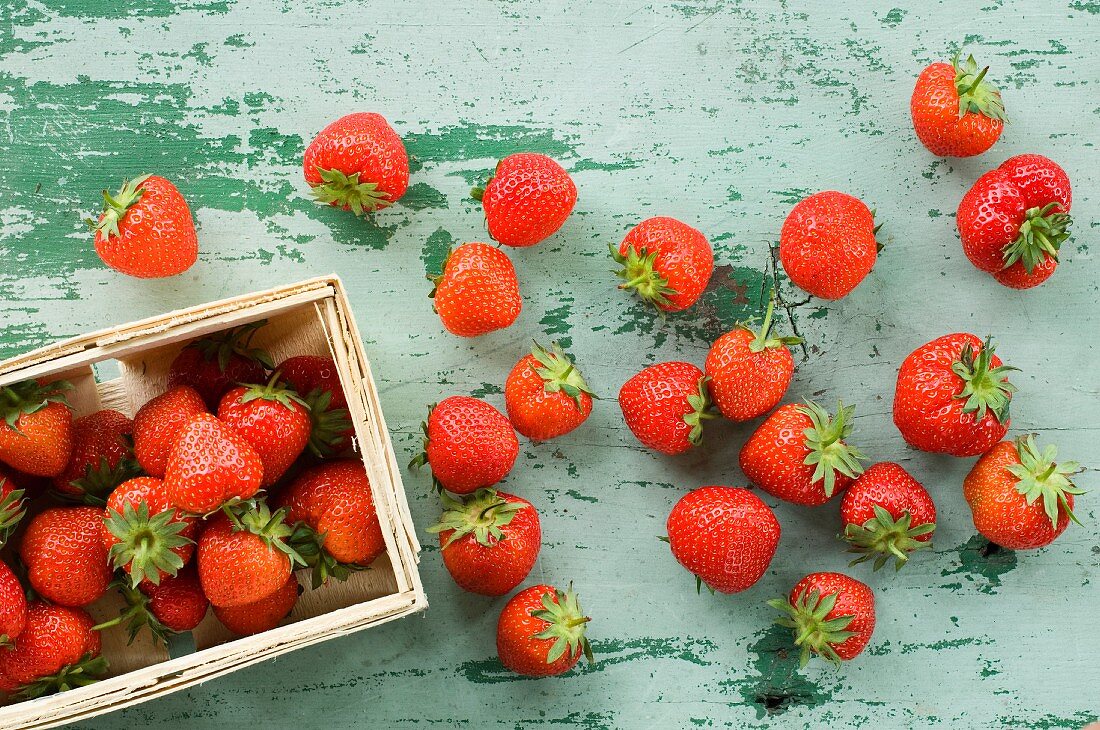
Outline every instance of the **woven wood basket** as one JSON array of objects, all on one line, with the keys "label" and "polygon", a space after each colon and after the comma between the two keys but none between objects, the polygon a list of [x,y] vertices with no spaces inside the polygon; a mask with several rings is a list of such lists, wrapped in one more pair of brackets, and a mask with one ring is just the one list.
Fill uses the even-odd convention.
[{"label": "woven wood basket", "polygon": [[[109,676],[95,684],[47,697],[0,706],[0,728],[45,728],[83,719],[162,696],[302,647],[373,626],[425,609],[427,604],[417,567],[419,549],[400,474],[381,409],[376,387],[341,280],[334,275],[182,310],[64,341],[0,363],[0,386],[32,378],[67,379],[75,386],[69,397],[78,417],[102,408],[114,408],[132,417],[141,405],[166,389],[168,366],[185,344],[203,335],[266,319],[252,343],[269,351],[276,362],[295,354],[331,355],[336,363],[354,424],[358,448],[366,466],[388,551],[367,570],[354,573],[347,582],[333,582],[311,591],[308,570],[298,575],[305,590],[289,618],[277,629],[240,639],[223,628],[211,612],[193,633],[196,651],[173,658],[144,632],[131,646],[121,626],[103,631],[103,654],[110,662]],[[117,616],[122,600],[112,593],[88,609],[97,622]],[[116,363],[119,377],[97,383],[96,371],[111,371],[110,360]]]}]

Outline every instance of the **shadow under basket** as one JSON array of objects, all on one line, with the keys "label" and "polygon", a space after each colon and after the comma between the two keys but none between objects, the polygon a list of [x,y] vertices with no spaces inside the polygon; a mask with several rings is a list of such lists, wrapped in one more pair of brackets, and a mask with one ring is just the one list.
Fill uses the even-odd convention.
[{"label": "shadow under basket", "polygon": [[[353,573],[347,582],[331,581],[317,590],[310,590],[309,570],[298,571],[304,591],[290,616],[276,629],[241,639],[222,627],[211,611],[193,633],[195,649],[180,656],[174,641],[172,655],[143,632],[131,646],[122,626],[103,631],[103,654],[111,664],[103,681],[50,696],[0,706],[0,728],[44,728],[91,717],[158,697],[299,648],[370,627],[425,609],[427,604],[417,567],[419,546],[373,378],[341,281],[334,275],[182,310],[54,344],[0,363],[0,386],[33,378],[66,379],[75,386],[69,397],[77,417],[110,407],[132,417],[140,406],[166,390],[169,365],[184,346],[198,337],[265,319],[252,344],[267,350],[276,363],[294,355],[327,355],[334,358],[354,426],[358,453],[366,466],[387,549],[368,569]],[[113,592],[87,609],[98,622],[117,616],[123,600]],[[109,372],[118,376],[100,383],[95,375]]]}]

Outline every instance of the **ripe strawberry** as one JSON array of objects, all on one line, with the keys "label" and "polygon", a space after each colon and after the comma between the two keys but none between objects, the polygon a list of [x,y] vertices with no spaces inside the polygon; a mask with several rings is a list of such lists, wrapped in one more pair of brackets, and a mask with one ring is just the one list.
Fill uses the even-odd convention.
[{"label": "ripe strawberry", "polygon": [[869,467],[846,491],[841,504],[841,516],[845,527],[842,536],[850,545],[849,551],[859,555],[850,566],[875,558],[874,570],[878,570],[893,556],[896,569],[900,569],[907,561],[910,553],[923,548],[932,548],[931,538],[936,526],[936,509],[931,497],[924,487],[898,464],[890,462],[880,462]]},{"label": "ripe strawberry", "polygon": [[443,562],[458,586],[466,591],[491,596],[504,595],[523,582],[534,566],[541,546],[541,528],[537,512],[528,500],[489,488],[479,490],[469,497],[456,499],[443,494],[444,510],[438,523],[428,528],[429,532],[438,533]]},{"label": "ripe strawberry", "polygon": [[442,275],[427,277],[436,284],[429,296],[434,299],[434,307],[446,329],[457,336],[473,337],[510,326],[519,315],[522,305],[515,270],[511,262],[503,252],[487,244],[475,242],[461,245],[450,252],[444,264]]},{"label": "ripe strawberry", "polygon": [[682,453],[701,443],[704,419],[715,418],[709,411],[710,402],[707,396],[706,379],[702,371],[692,364],[684,362],[667,362],[648,366],[625,382],[620,390],[618,400],[627,426],[645,447],[670,455]]},{"label": "ripe strawberry", "polygon": [[706,486],[694,490],[681,497],[670,513],[666,525],[670,547],[677,561],[697,577],[697,588],[705,583],[712,592],[737,593],[754,585],[766,571],[776,551],[781,533],[780,524],[771,509],[750,490],[723,486]]},{"label": "ripe strawberry", "polygon": [[509,418],[517,431],[535,441],[545,441],[568,433],[576,428],[588,418],[592,409],[592,392],[570,358],[554,343],[551,350],[547,350],[535,342],[530,353],[522,358],[513,368],[505,381],[505,399]]},{"label": "ripe strawberry", "polygon": [[299,395],[306,397],[318,390],[327,392],[330,396],[329,406],[334,409],[347,409],[348,405],[335,363],[331,357],[308,355],[289,357],[275,368],[282,373],[282,377]]},{"label": "ripe strawberry", "polygon": [[34,601],[28,605],[25,627],[12,648],[0,649],[0,691],[18,692],[21,697],[31,698],[90,684],[107,669],[107,661],[99,656],[101,646],[99,634],[92,630],[93,620],[84,610]]},{"label": "ripe strawberry", "polygon": [[227,425],[234,428],[252,447],[259,456],[263,465],[262,487],[269,487],[276,483],[304,451],[310,439],[311,427],[309,409],[301,397],[278,382],[281,375],[277,372],[265,385],[251,384],[233,388],[223,398],[218,409],[218,418]]},{"label": "ripe strawberry", "polygon": [[351,447],[354,434],[346,399],[334,361],[331,357],[304,355],[288,358],[276,368],[308,406],[311,423],[309,450],[320,459],[342,454]]},{"label": "ripe strawberry", "polygon": [[741,449],[739,459],[741,469],[751,482],[773,496],[796,504],[815,506],[823,504],[842,491],[863,471],[860,461],[865,458],[857,448],[846,442],[853,429],[852,423],[855,407],[839,404],[834,418],[818,404],[808,401],[805,405],[789,404],[782,406],[760,425]]},{"label": "ripe strawberry", "polygon": [[5,647],[10,647],[24,629],[27,616],[27,603],[24,591],[17,577],[6,563],[0,560],[0,653]]},{"label": "ripe strawberry", "polygon": [[283,586],[270,595],[258,601],[240,606],[224,607],[214,606],[214,613],[221,623],[232,632],[244,636],[257,634],[277,627],[291,612],[302,590],[296,577],[292,574]]},{"label": "ripe strawberry", "polygon": [[88,221],[95,231],[95,250],[107,266],[129,276],[141,278],[157,278],[174,276],[188,270],[197,260],[198,248],[197,237],[190,209],[177,188],[166,179],[153,175],[145,175],[125,182],[113,197],[107,190],[102,191],[106,205],[97,222]]},{"label": "ripe strawberry", "polygon": [[171,452],[166,470],[164,485],[170,504],[180,510],[197,514],[210,513],[233,499],[249,499],[259,490],[263,481],[263,466],[260,456],[238,431],[209,414],[202,413],[193,417],[181,431],[176,445]]},{"label": "ripe strawberry", "polygon": [[93,603],[105,594],[112,577],[112,570],[108,561],[108,552],[101,537],[102,509],[90,506],[50,508],[34,516],[29,522],[20,545],[20,556],[27,569],[27,578],[31,586],[42,598],[64,606],[81,607]]},{"label": "ripe strawberry", "polygon": [[906,442],[917,449],[963,457],[985,453],[1004,436],[1008,428],[1010,399],[1016,388],[1007,380],[1007,374],[1016,368],[1005,366],[995,354],[990,338],[984,344],[974,334],[956,333],[940,337],[918,348],[904,360],[899,371],[893,408],[893,420]]},{"label": "ripe strawberry", "polygon": [[659,310],[674,312],[685,310],[697,301],[710,281],[714,265],[713,249],[705,236],[699,231],[675,219],[667,217],[653,217],[643,221],[630,230],[618,248],[610,246],[612,259],[624,268],[615,273],[625,280],[620,289],[632,290],[645,301],[650,303]]},{"label": "ripe strawberry", "polygon": [[159,584],[167,577],[175,575],[192,558],[197,527],[196,518],[180,514],[170,505],[163,481],[152,477],[139,477],[123,483],[108,498],[101,525],[101,536],[114,569],[129,573],[133,587],[147,580],[153,584]]},{"label": "ripe strawberry", "polygon": [[167,576],[157,585],[147,582],[136,588],[128,581],[121,581],[118,586],[125,602],[118,617],[95,626],[95,631],[102,631],[117,625],[123,625],[127,631],[129,644],[134,641],[143,628],[148,628],[155,640],[166,646],[170,636],[195,629],[205,616],[209,605],[194,569],[189,568],[173,576]]},{"label": "ripe strawberry", "polygon": [[295,564],[305,565],[304,561],[288,541],[293,531],[285,521],[285,509],[272,514],[265,503],[253,501],[229,507],[208,520],[197,544],[197,567],[203,591],[213,606],[238,606],[256,602],[271,595],[286,583]]},{"label": "ripe strawberry", "polygon": [[577,200],[577,189],[567,172],[556,162],[546,155],[534,153],[521,153],[507,156],[497,164],[494,175],[483,188],[473,188],[472,196],[483,203],[489,233],[492,238],[504,245],[516,247],[532,246],[546,239],[559,230],[571,213]]},{"label": "ripe strawberry", "polygon": [[68,499],[82,500],[95,505],[102,505],[107,496],[121,483],[138,475],[141,470],[133,455],[132,444],[133,421],[117,410],[104,409],[75,420],[72,430],[72,453],[66,469],[54,479],[54,487],[61,496]]},{"label": "ripe strawberry", "polygon": [[708,353],[705,365],[710,397],[723,415],[734,421],[745,421],[764,414],[776,406],[788,389],[795,365],[788,347],[802,342],[800,337],[778,337],[771,333],[774,299],[768,306],[761,329],[754,333],[749,323],[743,323],[714,342]]},{"label": "ripe strawberry", "polygon": [[26,513],[26,506],[27,502],[25,490],[21,489],[4,471],[0,469],[0,548],[3,548]]},{"label": "ripe strawberry", "polygon": [[198,392],[189,386],[181,385],[173,388],[149,401],[138,410],[133,423],[134,454],[142,469],[151,476],[163,479],[171,451],[178,440],[180,433],[193,416],[207,412],[205,404]]},{"label": "ripe strawberry", "polygon": [[518,440],[511,424],[496,408],[475,398],[463,396],[452,396],[430,407],[427,421],[421,425],[425,435],[423,452],[410,462],[410,468],[430,465],[436,488],[460,494],[469,494],[478,489],[495,485],[510,471],[518,454]]},{"label": "ripe strawberry", "polygon": [[15,469],[34,476],[54,477],[62,473],[68,463],[72,448],[72,416],[64,392],[73,386],[63,380],[43,385],[31,380],[0,387],[0,461]]},{"label": "ripe strawberry", "polygon": [[506,668],[519,674],[536,677],[560,675],[575,666],[582,654],[591,662],[593,653],[585,634],[589,618],[582,614],[577,595],[571,587],[564,592],[550,585],[537,585],[528,588],[515,595],[505,606],[499,617],[497,631],[497,649],[500,660]]},{"label": "ripe strawberry", "polygon": [[1019,289],[1037,286],[1051,276],[1058,263],[1059,250],[1070,234],[1072,193],[1069,178],[1060,166],[1042,155],[1026,154],[1013,157],[980,177],[961,200],[957,213],[957,222],[965,254],[976,267],[991,274],[1003,285]]},{"label": "ripe strawberry", "polygon": [[843,574],[831,572],[820,572],[807,575],[794,586],[787,599],[773,599],[767,604],[786,614],[775,623],[794,629],[795,645],[801,647],[800,666],[806,666],[811,652],[835,663],[853,659],[863,651],[870,639],[875,626],[874,594],[870,588],[860,581]]},{"label": "ripe strawberry", "polygon": [[1069,477],[1081,468],[1076,462],[1056,463],[1057,451],[1055,446],[1049,444],[1040,452],[1033,434],[1016,440],[999,442],[978,460],[964,480],[963,495],[971,509],[975,528],[993,543],[1012,550],[1032,549],[1048,545],[1064,532],[1071,519],[1080,524],[1073,513],[1074,496],[1085,493],[1074,485]]},{"label": "ripe strawberry", "polygon": [[781,230],[779,253],[783,269],[794,284],[814,296],[831,300],[843,298],[858,286],[873,268],[879,248],[875,238],[878,228],[875,224],[874,213],[859,199],[841,192],[825,191],[808,196],[798,203],[787,216]]},{"label": "ripe strawberry", "polygon": [[389,206],[402,197],[408,188],[409,176],[409,161],[403,142],[384,117],[376,113],[358,112],[341,117],[324,128],[305,150],[303,165],[305,178],[318,202],[351,211],[357,216]]},{"label": "ripe strawberry", "polygon": [[924,146],[936,156],[967,157],[983,153],[993,146],[1001,134],[1006,117],[1000,93],[986,78],[988,66],[980,71],[973,56],[969,56],[965,62],[961,62],[957,53],[951,64],[937,62],[926,67],[919,76],[911,98],[910,108],[916,134]]},{"label": "ripe strawberry", "polygon": [[257,331],[267,323],[262,320],[196,340],[185,346],[169,366],[168,385],[170,389],[182,385],[190,386],[197,391],[210,411],[215,411],[223,395],[239,383],[266,382],[266,371],[274,368],[271,358],[264,350],[251,347],[251,341]]}]

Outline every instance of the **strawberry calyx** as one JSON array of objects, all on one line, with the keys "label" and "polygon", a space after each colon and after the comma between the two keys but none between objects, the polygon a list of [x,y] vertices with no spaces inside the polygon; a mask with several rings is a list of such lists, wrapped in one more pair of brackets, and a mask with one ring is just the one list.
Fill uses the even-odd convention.
[{"label": "strawberry calyx", "polygon": [[0,388],[0,418],[12,429],[18,432],[17,423],[20,417],[33,414],[45,408],[52,403],[60,403],[70,408],[65,392],[74,388],[68,381],[60,380],[43,385],[34,380],[26,380]]},{"label": "strawberry calyx", "polygon": [[1007,118],[1000,92],[986,77],[989,70],[988,65],[979,71],[978,64],[973,55],[969,55],[965,61],[960,61],[961,54],[957,52],[951,63],[956,71],[955,86],[959,99],[959,117],[962,118],[968,112],[978,113],[995,120],[1006,122]]},{"label": "strawberry calyx", "polygon": [[516,514],[528,505],[521,502],[505,500],[494,488],[483,488],[464,498],[458,498],[445,494],[441,497],[444,509],[438,523],[426,529],[430,533],[437,534],[449,530],[453,531],[443,546],[444,549],[467,535],[472,535],[479,545],[491,548],[501,541],[507,539],[501,528],[510,524]]},{"label": "strawberry calyx", "polygon": [[82,659],[75,663],[65,666],[56,674],[38,679],[19,688],[15,696],[21,699],[32,699],[96,683],[108,669],[108,662],[105,657],[86,654]]},{"label": "strawberry calyx", "polygon": [[1029,275],[1036,267],[1043,264],[1048,257],[1057,263],[1060,247],[1070,236],[1069,230],[1072,220],[1069,214],[1061,211],[1061,205],[1055,201],[1040,207],[1034,207],[1027,210],[1016,239],[1003,249],[1004,269],[1020,261]]},{"label": "strawberry calyx", "polygon": [[428,298],[434,299],[436,295],[438,287],[444,277],[448,263],[455,249],[450,247],[441,265],[439,274],[426,273],[425,278],[433,284],[432,288],[428,295]]},{"label": "strawberry calyx", "polygon": [[1016,447],[1019,463],[1006,467],[1009,472],[1019,480],[1016,485],[1017,492],[1024,496],[1028,505],[1032,505],[1037,499],[1041,499],[1044,511],[1051,521],[1052,528],[1057,528],[1060,508],[1078,525],[1081,524],[1068,504],[1067,495],[1080,495],[1085,493],[1071,481],[1070,476],[1082,470],[1079,463],[1073,461],[1056,463],[1057,449],[1053,444],[1049,444],[1040,451],[1032,434],[1016,439]]},{"label": "strawberry calyx", "polygon": [[625,280],[618,289],[630,290],[657,308],[671,306],[668,296],[678,294],[676,290],[668,286],[668,279],[655,269],[657,252],[649,253],[646,248],[637,249],[628,245],[625,255],[613,244],[609,244],[609,250],[614,261],[623,267],[613,273]]},{"label": "strawberry calyx", "polygon": [[128,632],[128,645],[133,643],[143,628],[148,628],[154,639],[166,647],[169,637],[177,633],[162,623],[149,609],[150,597],[126,580],[121,578],[113,584],[121,592],[126,604],[121,608],[118,616],[92,627],[92,631],[101,631],[123,624]]},{"label": "strawberry calyx", "polygon": [[539,364],[533,371],[543,379],[545,392],[550,393],[561,392],[573,400],[578,410],[582,409],[581,393],[585,393],[592,397],[596,397],[574,364],[573,360],[564,352],[557,342],[553,342],[551,350],[547,350],[537,342],[533,342],[531,354]]},{"label": "strawberry calyx", "polygon": [[695,393],[688,395],[687,400],[692,410],[684,415],[683,419],[691,428],[688,438],[692,445],[697,446],[702,443],[703,429],[705,420],[713,419],[717,417],[710,409],[711,403],[708,392],[707,384],[711,376],[705,376],[699,379]]},{"label": "strawberry calyx", "polygon": [[773,318],[775,303],[775,298],[771,297],[761,327],[758,331],[753,329],[751,321],[737,323],[739,328],[754,335],[754,339],[750,343],[749,348],[751,353],[760,353],[767,349],[774,349],[801,344],[803,342],[802,338],[795,336],[778,337],[772,334]]},{"label": "strawberry calyx", "polygon": [[801,593],[793,602],[782,598],[769,600],[767,604],[785,614],[774,621],[779,625],[794,629],[795,645],[801,648],[800,667],[805,667],[809,660],[811,652],[839,665],[841,660],[834,648],[856,634],[846,630],[855,616],[841,616],[830,619],[826,618],[834,608],[839,594],[835,593],[824,596],[816,589],[807,593]]},{"label": "strawberry calyx", "polygon": [[[0,548],[3,548],[26,513],[25,490],[15,489],[0,499]],[[0,489],[8,480],[0,478]]]},{"label": "strawberry calyx", "polygon": [[[431,404],[428,408],[428,417],[421,424],[421,429],[424,435],[422,444],[424,449],[409,462],[408,468],[411,470],[417,470],[426,465],[430,466],[427,451],[430,441],[429,435],[428,422],[434,409],[439,404]],[[434,489],[442,495],[445,491],[443,485],[434,474],[432,476]]]},{"label": "strawberry calyx", "polygon": [[109,556],[115,569],[128,570],[132,585],[135,589],[144,579],[158,586],[163,573],[174,577],[184,565],[184,560],[174,551],[193,542],[180,533],[187,528],[187,523],[179,520],[175,509],[170,509],[150,515],[148,503],[141,501],[136,508],[132,502],[125,503],[121,512],[110,508],[104,523],[109,532],[119,540],[109,549]]},{"label": "strawberry calyx", "polygon": [[291,537],[299,526],[287,525],[286,519],[287,509],[282,507],[273,513],[265,502],[254,498],[224,505],[221,510],[227,517],[234,532],[246,531],[260,538],[267,546],[285,554],[290,560],[292,566],[296,564],[306,566],[306,561],[291,542]]},{"label": "strawberry calyx", "polygon": [[108,189],[102,191],[105,205],[101,218],[98,222],[89,219],[88,223],[96,231],[102,234],[105,239],[120,235],[119,224],[129,209],[140,200],[145,191],[142,186],[151,175],[147,174],[130,180],[124,180],[118,192],[112,196]]},{"label": "strawberry calyx", "polygon": [[547,664],[551,664],[567,653],[571,657],[579,650],[583,653],[589,663],[593,662],[593,653],[588,640],[585,635],[589,617],[584,616],[579,604],[579,599],[570,582],[569,588],[564,592],[556,588],[551,592],[544,593],[540,599],[544,609],[532,611],[531,616],[547,622],[547,627],[534,635],[534,638],[554,640],[548,652],[546,660]]},{"label": "strawberry calyx", "polygon": [[348,409],[331,409],[332,394],[329,390],[316,388],[302,399],[309,411],[311,425],[308,449],[319,458],[328,458],[345,450],[347,446],[345,433],[353,427]]},{"label": "strawberry calyx", "polygon": [[860,461],[866,458],[860,450],[844,441],[853,431],[852,420],[856,406],[845,407],[839,400],[835,418],[823,408],[810,400],[797,409],[811,420],[812,426],[804,430],[804,444],[809,452],[802,463],[816,466],[810,482],[823,481],[824,490],[827,497],[832,497],[836,487],[836,474],[840,473],[850,478],[856,478],[863,470]]},{"label": "strawberry calyx", "polygon": [[143,474],[143,470],[133,455],[131,446],[129,454],[121,459],[113,468],[106,457],[101,456],[97,463],[87,465],[83,476],[70,481],[68,484],[76,493],[63,492],[59,490],[51,490],[51,494],[62,501],[75,502],[95,506],[105,506],[107,497],[116,488],[123,483]]},{"label": "strawberry calyx", "polygon": [[931,547],[931,541],[921,541],[916,538],[934,533],[936,523],[927,523],[913,526],[911,513],[906,509],[896,521],[888,511],[876,503],[873,507],[874,516],[861,525],[855,524],[847,524],[841,538],[850,543],[849,551],[860,555],[848,564],[852,566],[875,558],[873,570],[880,570],[892,556],[895,561],[895,570],[899,570],[908,560],[909,554],[917,550]]},{"label": "strawberry calyx", "polygon": [[288,542],[302,559],[305,566],[311,568],[311,582],[313,590],[319,588],[331,578],[341,581],[347,581],[353,572],[364,570],[366,566],[340,562],[324,549],[324,542],[328,533],[320,533],[304,522],[299,522],[294,525]]},{"label": "strawberry calyx", "polygon": [[320,204],[334,205],[353,212],[357,217],[391,205],[393,201],[389,200],[390,194],[377,188],[379,183],[360,181],[360,171],[349,175],[337,169],[325,169],[318,166],[317,170],[323,182],[312,185],[312,194]]},{"label": "strawberry calyx", "polygon": [[264,400],[280,404],[290,410],[294,410],[294,403],[309,409],[308,404],[303,398],[290,388],[281,382],[281,372],[275,371],[266,384],[244,384],[243,387],[247,389],[240,397],[240,404],[248,403],[257,400]]},{"label": "strawberry calyx", "polygon": [[966,400],[963,409],[963,413],[974,413],[976,422],[982,420],[988,411],[1003,425],[1008,422],[1011,395],[1018,389],[1007,380],[1007,373],[1020,370],[1014,367],[1003,365],[994,368],[990,362],[995,349],[991,337],[987,337],[980,351],[976,355],[971,345],[967,343],[962,347],[958,360],[952,364],[952,371],[963,380],[963,389],[953,398]]},{"label": "strawberry calyx", "polygon": [[264,319],[196,340],[187,346],[199,349],[206,362],[217,362],[220,371],[224,373],[228,367],[231,358],[236,355],[256,362],[272,371],[275,367],[273,360],[265,350],[251,347],[251,341],[258,330],[268,323]]}]

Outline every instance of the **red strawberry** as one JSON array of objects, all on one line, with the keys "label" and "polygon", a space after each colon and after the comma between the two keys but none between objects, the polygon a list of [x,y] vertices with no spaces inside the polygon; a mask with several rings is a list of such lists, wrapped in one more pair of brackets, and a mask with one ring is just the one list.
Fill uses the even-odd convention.
[{"label": "red strawberry", "polygon": [[326,458],[344,453],[351,447],[354,434],[345,393],[341,385],[335,363],[331,357],[304,355],[289,358],[277,367],[284,380],[289,383],[309,407],[311,423],[309,450],[319,458]]},{"label": "red strawberry", "polygon": [[192,630],[204,619],[209,605],[194,570],[189,568],[173,576],[167,576],[158,584],[144,583],[139,587],[132,586],[129,581],[122,582],[119,586],[125,602],[119,616],[94,627],[96,631],[102,631],[117,625],[123,625],[128,633],[129,644],[134,641],[143,628],[148,627],[154,639],[166,646],[170,635]]},{"label": "red strawberry", "polygon": [[1001,134],[1006,119],[1005,111],[999,91],[986,78],[988,66],[980,71],[973,55],[960,64],[960,57],[957,53],[951,64],[937,62],[926,67],[919,76],[911,98],[910,106],[915,131],[922,144],[936,156],[967,157],[983,153],[993,146]]},{"label": "red strawberry", "polygon": [[1002,364],[988,338],[984,344],[973,334],[957,333],[940,337],[918,348],[903,361],[898,376],[893,409],[894,422],[906,441],[917,449],[963,457],[985,453],[1004,436],[1008,428],[1010,399],[1016,388],[1007,379],[1008,372],[1016,369]]},{"label": "red strawberry", "polygon": [[173,388],[149,401],[137,411],[133,425],[134,455],[146,473],[154,477],[163,478],[171,451],[179,437],[180,433],[193,416],[207,412],[205,404],[198,392],[189,386],[181,385]]},{"label": "red strawberry", "polygon": [[539,517],[534,507],[525,499],[492,489],[481,489],[469,497],[457,499],[443,495],[444,510],[439,522],[427,530],[438,534],[444,564],[458,586],[467,591],[490,596],[504,595],[523,582],[534,566],[541,546],[541,531]]},{"label": "red strawberry", "polygon": [[17,485],[4,471],[0,469],[0,548],[3,548],[26,513],[26,492]]},{"label": "red strawberry", "polygon": [[17,577],[6,563],[0,560],[0,654],[5,647],[10,647],[24,629],[27,616],[27,603],[24,591]]},{"label": "red strawberry", "polygon": [[522,305],[515,270],[510,260],[502,251],[484,243],[473,242],[461,245],[450,252],[444,264],[442,274],[428,277],[436,286],[428,296],[434,299],[434,307],[446,329],[457,336],[473,337],[510,326],[519,315]]},{"label": "red strawberry", "polygon": [[592,652],[585,634],[589,618],[583,615],[576,593],[570,588],[564,592],[550,585],[537,585],[528,588],[515,595],[505,606],[500,615],[497,628],[497,649],[500,660],[506,668],[519,674],[536,677],[559,675],[570,670],[579,660],[582,654],[591,662]]},{"label": "red strawberry", "polygon": [[63,392],[72,388],[68,382],[60,381],[43,385],[32,380],[0,387],[0,461],[15,469],[34,476],[54,477],[62,473],[68,463],[72,448],[72,415]]},{"label": "red strawberry", "polygon": [[776,551],[781,533],[780,525],[771,509],[750,490],[723,486],[705,486],[687,493],[673,507],[666,524],[671,550],[677,561],[696,576],[698,584],[705,583],[712,592],[737,593],[754,585],[766,571]]},{"label": "red strawberry", "polygon": [[875,224],[874,213],[863,202],[852,196],[838,191],[825,191],[808,196],[797,204],[787,216],[781,230],[779,253],[784,270],[795,285],[813,295],[824,299],[835,300],[847,295],[858,286],[873,268],[879,248],[875,238],[878,228]]},{"label": "red strawberry", "polygon": [[674,312],[685,310],[697,301],[710,281],[714,265],[713,251],[710,244],[701,232],[675,219],[667,217],[652,217],[641,222],[630,231],[617,249],[611,244],[611,253],[615,262],[623,267],[617,274],[625,280],[618,288],[632,290],[640,297],[660,310]]},{"label": "red strawberry", "polygon": [[577,189],[567,172],[556,162],[546,155],[534,153],[521,153],[507,156],[497,164],[494,175],[484,188],[474,188],[472,196],[483,203],[489,234],[495,240],[507,246],[522,247],[532,246],[546,239],[559,230],[571,213],[577,200]]},{"label": "red strawberry", "polygon": [[592,392],[570,358],[554,343],[551,350],[547,350],[535,342],[530,353],[522,358],[513,368],[505,382],[505,398],[509,418],[518,432],[535,441],[544,441],[569,433],[586,420],[592,411]]},{"label": "red strawberry", "polygon": [[218,409],[218,418],[224,423],[234,428],[252,447],[259,456],[263,465],[262,487],[269,487],[276,483],[304,451],[310,439],[311,427],[309,409],[298,395],[278,382],[281,375],[277,372],[266,385],[250,384],[231,389],[223,398]]},{"label": "red strawberry", "polygon": [[768,306],[761,329],[755,333],[748,323],[742,324],[715,341],[708,353],[705,366],[710,396],[722,415],[734,421],[745,421],[764,414],[776,406],[786,392],[793,374],[794,362],[788,347],[802,342],[800,337],[778,337],[771,333],[774,299]]},{"label": "red strawberry", "polygon": [[170,504],[182,511],[198,514],[210,513],[233,499],[248,499],[258,491],[263,481],[263,465],[259,455],[237,430],[209,414],[195,415],[182,430],[178,440],[169,457],[164,483]]},{"label": "red strawberry", "polygon": [[98,633],[92,630],[93,620],[84,610],[36,601],[28,606],[26,624],[14,647],[0,650],[0,691],[19,692],[21,696],[31,698],[90,684],[107,669],[107,661],[99,656],[101,645]]},{"label": "red strawberry", "polygon": [[518,440],[510,422],[493,406],[474,398],[463,396],[452,396],[429,408],[428,420],[421,425],[425,435],[423,452],[412,460],[409,468],[430,465],[436,487],[460,494],[469,494],[480,488],[492,486],[501,480],[511,469],[518,454]]},{"label": "red strawberry", "polygon": [[841,516],[845,527],[842,537],[850,543],[850,552],[860,554],[851,565],[875,558],[874,569],[879,570],[892,556],[895,561],[895,569],[900,569],[907,561],[910,553],[923,548],[931,548],[931,538],[936,526],[936,509],[932,499],[924,487],[898,464],[890,462],[880,462],[869,467],[846,491],[841,504]]},{"label": "red strawberry", "polygon": [[352,211],[357,216],[391,205],[403,196],[407,189],[409,178],[409,161],[403,142],[384,117],[376,113],[359,112],[346,115],[327,125],[306,149],[303,164],[305,178],[318,202]]},{"label": "red strawberry", "polygon": [[318,390],[324,391],[330,394],[330,407],[336,409],[347,409],[348,405],[334,360],[330,357],[307,355],[290,357],[277,366],[276,370],[282,373],[282,378],[299,394],[304,397]]},{"label": "red strawberry", "polygon": [[751,482],[773,496],[797,504],[812,506],[824,504],[836,494],[845,490],[863,469],[859,462],[865,456],[846,441],[852,430],[854,406],[846,407],[839,402],[835,419],[818,404],[807,401],[806,405],[790,404],[782,406],[760,425],[741,449],[739,459],[741,469]]},{"label": "red strawberry", "polygon": [[875,626],[874,593],[864,583],[843,574],[831,572],[820,572],[807,575],[791,590],[788,599],[773,599],[767,603],[785,614],[776,623],[794,629],[795,645],[801,647],[800,665],[805,666],[812,653],[836,663],[853,659],[863,651],[870,639]]},{"label": "red strawberry", "polygon": [[1012,550],[1034,549],[1048,545],[1064,532],[1071,520],[1078,521],[1073,513],[1074,496],[1084,494],[1069,478],[1081,468],[1076,462],[1056,462],[1057,450],[1052,444],[1040,451],[1033,435],[1012,441],[1004,441],[997,444],[977,461],[963,482],[963,495],[971,509],[975,528],[993,543]]},{"label": "red strawberry", "polygon": [[239,606],[225,607],[214,606],[214,613],[222,624],[232,632],[245,636],[257,634],[275,628],[290,614],[301,592],[301,587],[296,577],[292,574],[283,586],[270,595],[256,602]]},{"label": "red strawberry", "polygon": [[1042,155],[1026,154],[1010,158],[997,168],[982,175],[964,196],[957,211],[957,222],[965,254],[976,267],[993,275],[996,280],[1009,287],[1023,289],[1036,286],[1051,276],[1058,263],[1059,249],[1069,237],[1072,196],[1069,178],[1060,166]]},{"label": "red strawberry", "polygon": [[167,577],[175,575],[192,558],[197,525],[195,518],[179,514],[169,503],[167,492],[162,480],[151,477],[139,477],[123,483],[108,498],[101,525],[101,536],[110,558],[113,567],[129,574],[134,587],[145,581],[158,584]]},{"label": "red strawberry", "polygon": [[106,205],[97,222],[88,221],[95,231],[95,250],[106,265],[122,273],[137,278],[157,278],[174,276],[188,270],[197,260],[198,248],[197,237],[190,209],[177,188],[169,181],[159,176],[145,175],[125,182],[114,197],[105,189],[103,195]]},{"label": "red strawberry", "polygon": [[73,423],[72,436],[72,453],[66,469],[54,479],[54,487],[63,497],[83,500],[91,504],[102,505],[104,500],[119,484],[139,474],[141,470],[133,455],[132,444],[133,422],[123,414],[115,410],[104,409],[78,419]]},{"label": "red strawberry", "polygon": [[667,362],[648,366],[625,382],[620,390],[618,400],[627,426],[643,445],[650,449],[672,455],[682,453],[701,443],[704,420],[715,417],[708,410],[710,404],[707,395],[705,375],[696,366],[685,362]]},{"label": "red strawberry", "polygon": [[171,363],[168,378],[168,388],[184,385],[190,386],[197,391],[210,411],[215,410],[224,394],[239,383],[253,383],[267,381],[266,370],[274,368],[270,357],[264,350],[251,347],[251,341],[256,332],[267,323],[263,320],[193,341],[187,345]]},{"label": "red strawberry", "polygon": [[61,605],[79,607],[93,603],[105,594],[112,577],[107,548],[103,544],[101,529],[103,513],[101,507],[52,507],[34,516],[28,525],[20,544],[20,556],[27,569],[27,577],[31,586],[42,598]]}]

